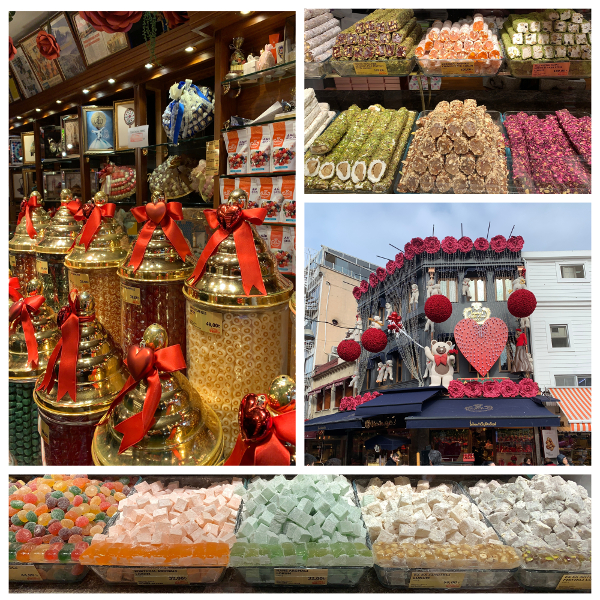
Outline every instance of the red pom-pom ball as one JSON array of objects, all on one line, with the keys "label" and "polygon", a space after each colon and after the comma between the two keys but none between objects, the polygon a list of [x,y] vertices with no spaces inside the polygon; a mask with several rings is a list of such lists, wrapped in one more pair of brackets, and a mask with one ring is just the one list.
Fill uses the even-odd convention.
[{"label": "red pom-pom ball", "polygon": [[343,360],[348,362],[352,362],[359,358],[361,351],[359,343],[351,339],[347,339],[340,342],[337,347],[337,352],[339,357]]},{"label": "red pom-pom ball", "polygon": [[387,345],[387,335],[380,329],[370,327],[361,335],[361,343],[366,350],[373,353],[381,352]]},{"label": "red pom-pom ball", "polygon": [[429,319],[435,323],[441,323],[447,320],[452,315],[452,305],[449,299],[445,296],[441,294],[436,294],[427,299],[424,306],[424,311],[428,319]]},{"label": "red pom-pom ball", "polygon": [[535,295],[530,291],[526,289],[519,289],[512,292],[509,296],[507,304],[508,311],[514,316],[518,318],[524,318],[530,316],[535,310],[537,303]]}]

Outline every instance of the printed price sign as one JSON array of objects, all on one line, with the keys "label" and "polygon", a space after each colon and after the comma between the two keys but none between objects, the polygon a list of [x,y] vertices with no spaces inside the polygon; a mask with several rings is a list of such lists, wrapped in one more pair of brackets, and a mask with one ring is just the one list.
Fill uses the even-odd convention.
[{"label": "printed price sign", "polygon": [[15,267],[16,265],[16,257],[13,255],[9,255],[9,263],[11,267]]},{"label": "printed price sign", "polygon": [[123,300],[128,303],[136,305],[141,305],[140,289],[135,287],[125,285],[121,285],[122,295]]},{"label": "printed price sign", "polygon": [[356,75],[388,75],[387,66],[386,64],[377,62],[358,62],[354,64],[355,70]]},{"label": "printed price sign", "polygon": [[327,585],[328,569],[297,569],[275,568],[275,583],[281,585]]},{"label": "printed price sign", "polygon": [[176,584],[181,585],[189,585],[187,574],[187,569],[169,569],[165,568],[160,570],[154,569],[134,569],[134,580],[139,585],[172,585]]},{"label": "printed price sign", "polygon": [[580,575],[572,574],[564,574],[556,588],[556,590],[591,590],[591,574],[584,574]]},{"label": "printed price sign", "polygon": [[69,270],[68,276],[70,288],[75,288],[79,291],[89,290],[90,285],[89,281],[89,277],[86,273],[81,273]]},{"label": "printed price sign", "polygon": [[215,141],[207,142],[206,159],[206,178],[214,177],[213,176],[218,173],[219,165],[219,146],[220,140]]},{"label": "printed price sign", "polygon": [[36,259],[36,271],[40,274],[48,274],[48,262],[40,259]]},{"label": "printed price sign", "polygon": [[190,318],[193,325],[203,331],[209,333],[220,335],[222,334],[222,314],[199,309],[194,307],[190,307]]},{"label": "printed price sign", "polygon": [[410,580],[409,587],[417,589],[422,588],[456,589],[461,587],[466,573],[448,572],[439,572],[435,573],[425,572],[413,572]]},{"label": "printed price sign", "polygon": [[21,582],[42,581],[42,578],[39,574],[36,568],[32,565],[9,565],[9,581]]},{"label": "printed price sign", "polygon": [[442,61],[440,64],[442,76],[453,75],[467,75],[475,73],[474,68],[474,61],[466,62]]},{"label": "printed price sign", "polygon": [[570,62],[562,62],[560,63],[537,63],[532,66],[532,77],[556,77],[569,76]]}]

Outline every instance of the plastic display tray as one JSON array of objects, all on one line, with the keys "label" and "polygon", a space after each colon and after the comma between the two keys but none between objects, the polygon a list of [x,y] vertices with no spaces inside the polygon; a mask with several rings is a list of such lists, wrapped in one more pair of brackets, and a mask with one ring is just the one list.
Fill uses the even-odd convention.
[{"label": "plastic display tray", "polygon": [[34,583],[39,582],[68,583],[76,583],[82,581],[89,571],[89,567],[79,564],[79,562],[59,563],[31,563],[9,562],[9,581],[14,582],[21,582]]},{"label": "plastic display tray", "polygon": [[[507,57],[506,60],[507,66],[512,76],[518,78],[548,78],[552,79],[557,78],[591,78],[592,66],[592,60],[586,60],[552,59],[544,60],[527,60],[511,59]],[[569,63],[569,69],[567,75],[556,74],[532,75],[534,65],[541,64],[555,64],[558,63]]]},{"label": "plastic display tray", "polygon": [[[413,54],[413,57],[402,59],[379,60],[367,61],[337,60],[331,59],[331,67],[337,74],[343,77],[368,77],[407,76],[413,71],[416,63],[416,58]],[[386,73],[378,74],[377,73],[367,74],[360,72],[356,73],[355,65],[360,65],[364,62],[368,62],[368,64],[373,66],[375,71],[377,67],[385,67]]]},{"label": "plastic display tray", "polygon": [[305,78],[312,79],[321,79],[333,73],[331,62],[331,58],[327,58],[326,60],[319,62],[304,62],[304,74]]}]

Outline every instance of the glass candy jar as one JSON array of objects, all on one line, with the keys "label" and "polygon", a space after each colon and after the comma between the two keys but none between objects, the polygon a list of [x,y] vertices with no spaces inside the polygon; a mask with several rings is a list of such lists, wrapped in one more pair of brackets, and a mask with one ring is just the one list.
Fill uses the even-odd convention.
[{"label": "glass candy jar", "polygon": [[216,251],[207,261],[205,272],[195,284],[188,280],[184,288],[186,299],[187,355],[188,377],[203,399],[214,409],[221,421],[225,442],[225,456],[229,455],[234,446],[239,431],[238,412],[241,399],[247,394],[266,391],[274,377],[285,371],[287,364],[289,309],[288,303],[292,292],[292,284],[279,273],[275,258],[253,226],[249,224],[267,295],[245,296],[234,236],[230,235],[221,242]]},{"label": "glass candy jar", "polygon": [[60,196],[60,206],[46,227],[38,236],[35,248],[37,277],[42,280],[46,302],[55,312],[68,303],[69,284],[65,259],[81,229],[82,221],[75,220],[73,209],[77,204],[68,205],[74,200],[70,189],[62,189]]},{"label": "glass candy jar", "polygon": [[[178,372],[160,372],[161,398],[154,415],[155,421],[142,440],[119,454],[119,450],[123,435],[114,428],[142,410],[148,389],[148,380],[144,378],[124,396],[123,400],[110,415],[106,422],[96,428],[92,449],[94,463],[101,466],[132,465],[191,466],[219,464],[223,450],[223,432],[217,415],[203,400],[187,379]],[[142,346],[156,351],[171,344],[164,328],[154,323],[143,334]]]},{"label": "glass candy jar", "polygon": [[[13,276],[17,277],[21,283],[23,285],[36,277],[36,263],[35,246],[38,236],[49,223],[50,217],[43,207],[43,200],[39,192],[33,190],[28,201],[31,221],[35,230],[35,234],[32,238],[27,231],[27,215],[23,216],[20,223],[16,226],[15,234],[9,242],[9,260],[10,266]],[[23,210],[25,210],[26,201],[23,201]]]},{"label": "glass candy jar", "polygon": [[[133,253],[139,241],[139,235],[135,240],[128,255],[118,270],[120,282],[122,337],[122,347],[124,354],[133,344],[139,344],[146,327],[157,322],[165,328],[171,345],[179,344],[185,356],[186,348],[186,332],[185,321],[182,317],[185,313],[185,298],[183,294],[183,283],[192,273],[196,261],[190,253],[183,261],[161,226],[157,224],[147,245],[142,262],[136,271],[130,263]],[[158,194],[153,195],[154,202],[160,202]],[[189,246],[181,235],[187,251]]]},{"label": "glass candy jar", "polygon": [[[40,438],[38,431],[38,410],[33,398],[36,379],[45,370],[49,357],[60,338],[60,332],[56,324],[55,312],[44,302],[36,314],[30,314],[37,344],[38,356],[37,367],[28,362],[28,350],[22,325],[18,325],[13,333],[9,335],[9,450],[18,465],[41,465]],[[32,278],[25,287],[27,296],[42,294],[42,282]]]},{"label": "glass candy jar", "polygon": [[[129,247],[128,236],[113,216],[102,216],[100,224],[87,250],[80,240],[85,231],[85,227],[77,239],[76,245],[66,258],[65,263],[68,270],[69,289],[90,290],[95,301],[97,318],[111,335],[116,343],[121,344],[121,317],[120,284],[117,269],[127,254]],[[106,206],[107,194],[101,190],[94,195],[94,205],[101,208]]]},{"label": "glass candy jar", "polygon": [[78,292],[75,302],[75,313],[80,319],[76,374],[76,399],[68,393],[58,400],[59,357],[54,368],[55,381],[50,391],[39,389],[45,376],[39,376],[34,393],[34,399],[38,407],[44,464],[57,466],[68,465],[93,465],[91,450],[93,436],[96,426],[127,380],[128,374],[123,362],[121,350],[115,343],[95,315],[94,299],[89,291]]}]

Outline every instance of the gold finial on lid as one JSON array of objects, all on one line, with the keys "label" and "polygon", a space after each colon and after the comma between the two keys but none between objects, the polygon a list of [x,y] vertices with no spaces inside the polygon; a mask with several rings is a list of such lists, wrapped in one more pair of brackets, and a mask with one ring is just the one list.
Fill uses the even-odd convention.
[{"label": "gold finial on lid", "polygon": [[100,206],[106,204],[108,201],[108,196],[104,191],[100,190],[94,195],[93,200],[93,201],[96,206]]},{"label": "gold finial on lid", "polygon": [[168,346],[168,335],[165,328],[158,324],[151,324],[144,332],[141,345],[145,347],[148,347],[154,350],[158,350]]}]

